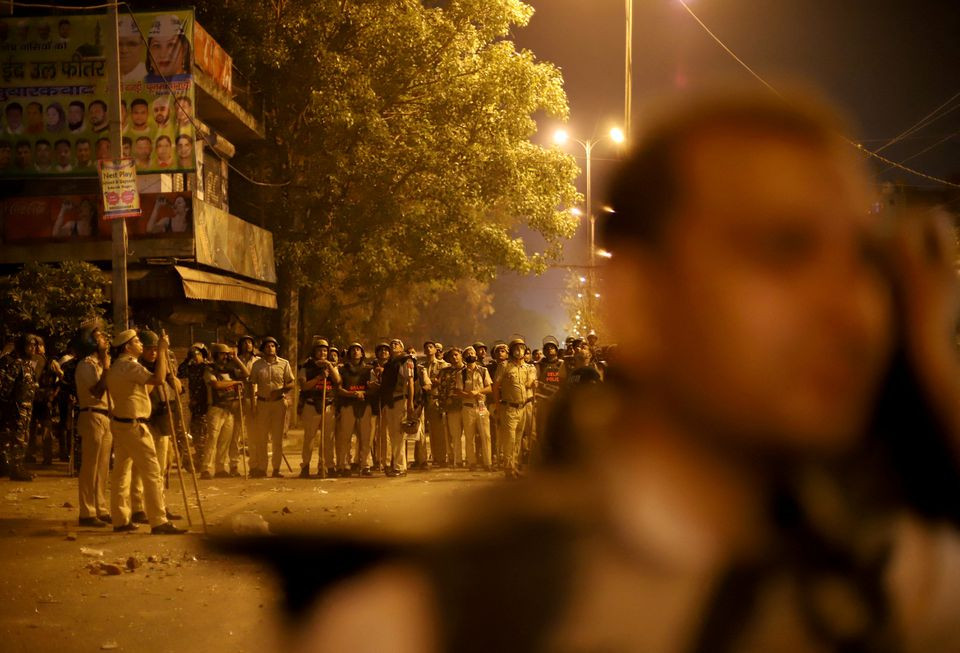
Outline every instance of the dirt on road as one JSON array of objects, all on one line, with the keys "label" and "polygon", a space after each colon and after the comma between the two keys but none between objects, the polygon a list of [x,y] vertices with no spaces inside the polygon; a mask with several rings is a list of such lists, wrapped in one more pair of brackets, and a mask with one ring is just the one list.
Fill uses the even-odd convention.
[{"label": "dirt on road", "polygon": [[[204,538],[191,480],[187,479],[193,525],[186,536],[153,536],[145,524],[136,533],[114,533],[110,527],[99,529],[78,527],[77,480],[66,476],[66,465],[54,465],[29,484],[0,480],[0,649],[7,653],[48,651],[233,652],[278,650],[282,645],[280,591],[270,571],[254,562],[213,552]],[[452,512],[463,495],[501,479],[497,474],[436,469],[399,478],[300,479],[294,478],[247,480],[233,478],[199,481],[202,501],[210,535],[269,528],[273,534],[347,525],[370,526],[426,522]],[[185,509],[175,472],[166,495],[170,510],[183,514]],[[296,469],[299,458],[287,455]]]}]

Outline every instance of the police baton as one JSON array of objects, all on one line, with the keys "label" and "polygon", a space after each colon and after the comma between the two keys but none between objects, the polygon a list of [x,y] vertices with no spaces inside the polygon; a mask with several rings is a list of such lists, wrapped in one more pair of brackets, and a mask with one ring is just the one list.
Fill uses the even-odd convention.
[{"label": "police baton", "polygon": [[246,460],[246,452],[247,440],[246,425],[243,404],[244,399],[243,386],[242,383],[237,386],[237,391],[239,402],[239,413],[238,417],[240,421],[240,434],[239,453],[244,481],[248,480],[248,476]]},{"label": "police baton", "polygon": [[[320,414],[321,419],[320,424],[320,445],[319,449],[320,455],[320,468],[319,472],[321,480],[327,478],[325,440],[326,404],[327,380],[328,370],[324,368],[323,373],[323,383]],[[308,465],[310,461],[306,461]]]}]

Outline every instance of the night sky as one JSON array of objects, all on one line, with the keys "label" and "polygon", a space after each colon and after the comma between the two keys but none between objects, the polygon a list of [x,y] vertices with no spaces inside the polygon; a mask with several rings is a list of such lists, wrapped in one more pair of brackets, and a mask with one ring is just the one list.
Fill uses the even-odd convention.
[{"label": "night sky", "polygon": [[[820,88],[847,112],[858,131],[850,136],[870,147],[879,147],[960,91],[960,0],[689,0],[689,6],[722,41],[775,87],[781,80],[795,80]],[[582,139],[604,133],[609,127],[623,123],[625,14],[624,0],[526,0],[537,10],[529,25],[514,34],[516,44],[557,65],[563,73],[570,109],[569,132]],[[679,89],[691,88],[720,79],[750,81],[750,75],[723,51],[675,0],[634,0],[633,127],[642,130],[644,102]],[[510,274],[496,283],[498,315],[491,320],[491,330],[520,332],[537,341],[547,330],[560,337],[567,318],[558,300],[567,275],[558,269],[538,278],[520,279]],[[960,174],[960,101],[959,97],[946,107],[956,109],[883,153],[898,162],[946,138],[942,143],[906,164],[935,176],[950,177]],[[619,154],[610,143],[594,148],[594,204],[600,206],[606,177]],[[586,228],[567,246],[567,263],[584,263],[588,253]],[[880,178],[924,186],[931,183],[894,170]],[[542,120],[535,141],[548,145],[557,122]],[[569,145],[567,150],[583,161],[581,148]]]}]

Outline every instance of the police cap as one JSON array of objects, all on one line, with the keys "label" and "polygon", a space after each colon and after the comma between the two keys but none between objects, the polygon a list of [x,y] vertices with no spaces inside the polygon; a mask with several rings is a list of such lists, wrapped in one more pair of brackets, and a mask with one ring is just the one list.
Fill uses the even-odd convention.
[{"label": "police cap", "polygon": [[213,343],[212,346],[212,351],[214,355],[219,354],[230,354],[230,348],[227,344],[223,343]]},{"label": "police cap", "polygon": [[279,348],[279,344],[276,338],[272,336],[267,336],[262,339],[261,344],[261,349],[268,343],[272,343]]},{"label": "police cap", "polygon": [[542,345],[545,349],[547,345],[552,345],[558,349],[559,349],[559,341],[555,336],[549,335],[543,339]]},{"label": "police cap", "polygon": [[125,345],[135,337],[137,337],[137,332],[133,329],[127,329],[122,331],[121,331],[114,336],[111,342],[111,346],[117,348]]},{"label": "police cap", "polygon": [[312,339],[312,348],[323,347],[327,347],[329,350],[330,346],[328,340],[319,336],[314,336]]}]

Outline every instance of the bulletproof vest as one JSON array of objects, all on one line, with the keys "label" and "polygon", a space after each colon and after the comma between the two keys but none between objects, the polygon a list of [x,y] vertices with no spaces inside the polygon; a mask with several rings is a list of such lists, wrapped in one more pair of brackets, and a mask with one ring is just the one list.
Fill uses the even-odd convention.
[{"label": "bulletproof vest", "polygon": [[[236,389],[218,389],[211,386],[211,397],[213,405],[226,405],[234,402],[237,398],[237,394]],[[214,366],[211,371],[216,379],[222,381],[227,381],[234,380],[229,368],[222,368]]]},{"label": "bulletproof vest", "polygon": [[[332,399],[335,386],[328,376],[325,381],[320,383],[313,389],[302,392],[302,396],[306,399],[318,400],[322,400],[324,387],[326,384],[326,392],[328,400]],[[312,358],[304,363],[303,368],[305,371],[306,380],[310,381],[324,373],[325,368]]]},{"label": "bulletproof vest", "polygon": [[562,359],[558,358],[552,362],[545,358],[540,361],[539,366],[539,379],[540,383],[551,388],[555,392],[561,385],[560,376],[564,364]]},{"label": "bulletproof vest", "polygon": [[341,378],[341,387],[345,390],[351,392],[362,391],[366,391],[370,372],[370,368],[366,365],[362,363],[356,366],[350,363],[346,363],[340,370]]}]

